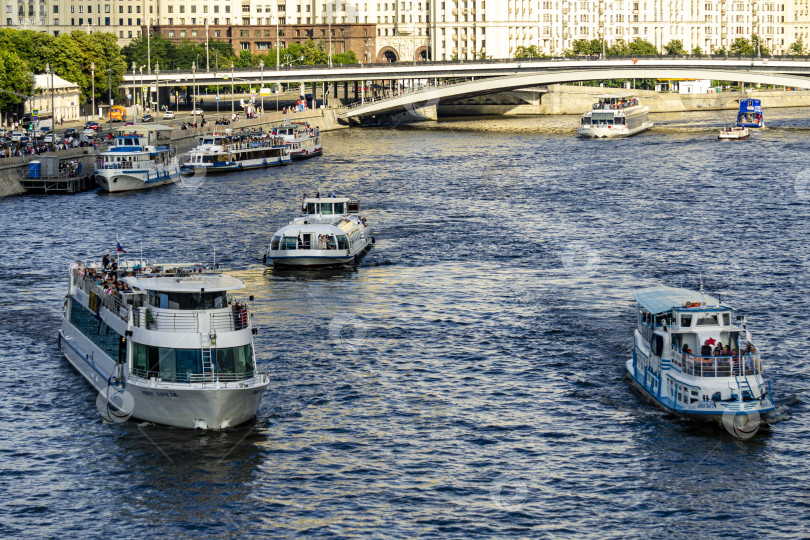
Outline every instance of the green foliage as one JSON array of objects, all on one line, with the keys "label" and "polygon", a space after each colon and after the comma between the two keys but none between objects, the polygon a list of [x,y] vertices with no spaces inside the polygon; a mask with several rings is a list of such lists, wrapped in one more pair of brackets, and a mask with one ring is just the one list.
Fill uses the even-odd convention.
[{"label": "green foliage", "polygon": [[657,55],[658,51],[655,46],[651,43],[647,41],[636,38],[629,45],[628,49],[629,54],[636,56],[644,56]]},{"label": "green foliage", "polygon": [[729,54],[735,56],[753,56],[756,54],[756,50],[749,40],[743,37],[738,37],[733,42],[730,47]]},{"label": "green foliage", "polygon": [[[0,48],[0,88],[19,94],[28,95],[32,94],[32,79],[27,64],[16,53],[5,48]],[[25,98],[4,92],[0,92],[0,110],[5,112],[10,111],[16,106],[23,102]]]},{"label": "green foliage", "polygon": [[332,57],[332,64],[360,64],[354,52],[352,51],[347,51],[347,52],[335,54]]},{"label": "green foliage", "polygon": [[517,46],[515,53],[514,58],[518,59],[525,58],[534,58],[542,56],[538,51],[535,45],[532,45],[528,47],[522,46]]},{"label": "green foliage", "polygon": [[623,40],[617,40],[608,47],[607,48],[607,56],[628,56],[630,53],[630,49],[628,44]]},{"label": "green foliage", "polygon": [[666,54],[671,55],[682,55],[686,54],[686,51],[681,40],[675,40],[673,39],[666,45],[664,47]]},{"label": "green foliage", "polygon": [[761,43],[761,40],[757,34],[752,35],[752,40],[751,44],[755,54],[759,54],[762,56],[766,56],[770,55],[770,51],[765,43]]},{"label": "green foliage", "polygon": [[801,55],[805,55],[806,53],[805,47],[803,41],[801,37],[797,37],[796,41],[790,45],[789,50],[790,54]]},{"label": "green foliage", "polygon": [[697,46],[695,47],[694,47],[692,51],[692,55],[697,56],[701,56],[704,54],[701,48],[702,47]]}]

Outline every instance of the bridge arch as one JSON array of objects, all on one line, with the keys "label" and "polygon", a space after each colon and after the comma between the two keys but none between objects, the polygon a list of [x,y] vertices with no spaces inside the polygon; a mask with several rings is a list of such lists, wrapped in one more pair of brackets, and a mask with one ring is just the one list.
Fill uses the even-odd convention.
[{"label": "bridge arch", "polygon": [[542,85],[590,80],[648,78],[661,79],[703,79],[726,80],[757,84],[770,84],[803,88],[810,88],[810,77],[798,75],[741,69],[717,68],[695,68],[660,66],[643,67],[634,65],[630,67],[610,66],[610,69],[595,66],[575,69],[565,68],[500,77],[473,80],[468,82],[436,87],[431,87],[412,93],[405,94],[353,107],[340,116],[345,119],[391,113],[418,108],[425,104],[436,104],[443,100],[477,96]]},{"label": "bridge arch", "polygon": [[400,55],[398,51],[394,48],[390,46],[385,46],[378,51],[376,62],[385,62],[392,63],[400,61]]}]

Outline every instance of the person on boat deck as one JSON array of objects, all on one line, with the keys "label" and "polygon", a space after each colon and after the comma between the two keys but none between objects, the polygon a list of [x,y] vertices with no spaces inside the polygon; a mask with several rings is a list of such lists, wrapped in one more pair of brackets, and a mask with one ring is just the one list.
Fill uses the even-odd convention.
[{"label": "person on boat deck", "polygon": [[683,352],[688,354],[692,354],[692,352],[688,345],[686,344],[684,344],[683,348]]},{"label": "person on boat deck", "polygon": [[304,245],[302,237],[300,232],[299,231],[297,242],[297,248],[299,249],[303,249],[304,247]]},{"label": "person on boat deck", "polygon": [[704,343],[701,348],[701,356],[711,356],[712,354],[712,348],[710,344],[708,338]]},{"label": "person on boat deck", "polygon": [[110,261],[111,261],[109,253],[105,254],[102,260],[102,268],[105,269],[110,265]]},{"label": "person on boat deck", "polygon": [[730,354],[730,350],[729,345],[724,345],[722,355],[725,356],[729,356]]},{"label": "person on boat deck", "polygon": [[83,265],[81,260],[79,260],[77,264],[76,272],[78,276],[83,277],[85,274]]}]

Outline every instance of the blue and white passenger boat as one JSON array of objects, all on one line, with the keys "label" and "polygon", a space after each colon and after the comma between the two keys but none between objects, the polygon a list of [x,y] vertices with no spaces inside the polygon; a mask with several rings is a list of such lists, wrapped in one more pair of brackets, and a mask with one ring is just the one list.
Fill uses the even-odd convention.
[{"label": "blue and white passenger boat", "polygon": [[738,112],[736,125],[740,127],[759,128],[764,127],[764,123],[762,111],[761,102],[759,99],[749,98],[740,100],[740,107]]},{"label": "blue and white passenger boat", "polygon": [[631,94],[621,95],[610,94],[597,96],[597,103],[593,104],[591,109],[582,115],[577,132],[578,136],[588,138],[616,138],[627,137],[639,133],[652,127],[653,122],[648,119],[648,107],[640,105],[639,98]]},{"label": "blue and white passenger boat", "polygon": [[264,255],[264,264],[269,262],[278,267],[320,267],[341,266],[355,263],[369,250],[374,242],[370,226],[365,218],[359,215],[359,205],[357,201],[344,197],[305,197],[302,201],[302,215],[275,233]]},{"label": "blue and white passenger boat", "polygon": [[291,122],[288,116],[284,123],[273,128],[273,134],[280,136],[284,141],[290,152],[291,157],[298,160],[311,158],[322,154],[323,150],[323,146],[319,128],[310,126],[308,122]]},{"label": "blue and white passenger boat", "polygon": [[631,381],[644,395],[660,408],[684,418],[723,421],[724,416],[763,414],[774,409],[770,384],[764,381],[762,375],[763,366],[760,354],[752,341],[743,317],[734,318],[732,308],[700,291],[668,287],[641,289],[634,294],[638,305],[638,323],[635,332],[633,357],[625,364]]},{"label": "blue and white passenger boat", "polygon": [[232,133],[228,130],[224,133],[213,133],[204,135],[199,138],[199,144],[190,152],[187,161],[183,163],[181,169],[184,174],[193,174],[201,172],[212,174],[263,168],[274,166],[285,165],[291,162],[290,151],[282,138],[269,135],[260,131],[237,134]]},{"label": "blue and white passenger boat", "polygon": [[180,179],[180,172],[175,150],[168,143],[168,139],[162,139],[161,134],[172,131],[170,127],[158,125],[142,125],[128,126],[120,129],[105,152],[100,153],[94,173],[97,182],[102,189],[111,192],[118,192],[145,189],[176,182]]},{"label": "blue and white passenger boat", "polygon": [[231,297],[229,292],[245,288],[240,280],[199,264],[149,264],[139,261],[124,263],[117,269],[101,263],[72,265],[69,272],[69,286],[59,338],[60,349],[68,360],[103,397],[111,394],[130,398],[119,400],[115,415],[120,419],[131,418],[185,428],[221,429],[241,424],[254,417],[269,381],[266,369],[260,374],[255,358],[251,317],[245,301]]}]

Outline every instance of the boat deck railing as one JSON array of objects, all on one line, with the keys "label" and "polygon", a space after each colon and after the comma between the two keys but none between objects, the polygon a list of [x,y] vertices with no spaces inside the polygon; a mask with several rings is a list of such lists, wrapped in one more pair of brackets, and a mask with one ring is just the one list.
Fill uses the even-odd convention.
[{"label": "boat deck railing", "polygon": [[[239,373],[211,372],[209,373],[191,373],[193,372],[180,373],[168,371],[151,371],[138,368],[132,368],[132,375],[145,379],[154,379],[161,382],[174,383],[195,383],[218,382],[236,382],[250,380],[257,376],[262,377],[261,373],[257,371],[250,371]],[[267,379],[267,366],[265,366],[264,379]]]},{"label": "boat deck railing", "polygon": [[[147,306],[134,307],[130,299],[136,295],[132,293],[125,293],[118,295],[108,292],[94,281],[85,277],[76,276],[76,286],[88,293],[90,309],[97,312],[102,305],[116,316],[138,328],[157,331],[181,333],[212,333],[244,330],[250,326],[250,314],[245,301],[232,299],[228,311],[212,312],[201,311],[171,312],[154,310]],[[132,317],[130,322],[130,312]]]},{"label": "boat deck railing", "polygon": [[751,353],[734,356],[698,356],[685,352],[677,347],[673,347],[672,363],[680,368],[683,373],[698,377],[726,377],[762,374],[762,365],[760,353]]}]

